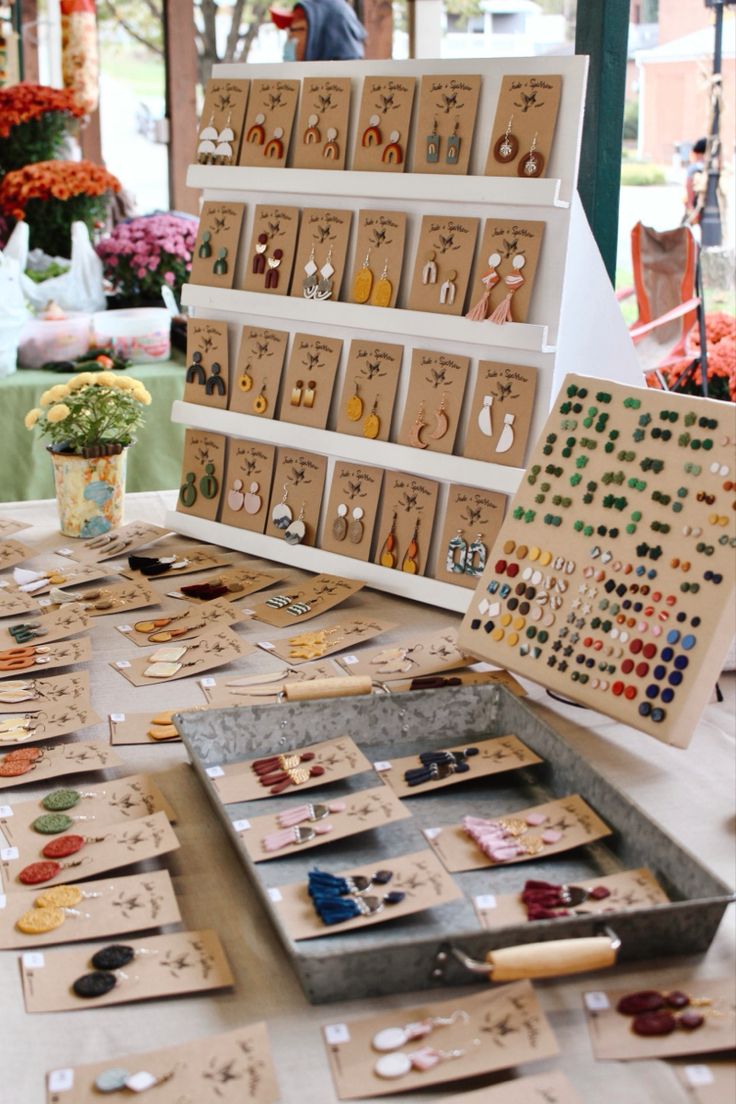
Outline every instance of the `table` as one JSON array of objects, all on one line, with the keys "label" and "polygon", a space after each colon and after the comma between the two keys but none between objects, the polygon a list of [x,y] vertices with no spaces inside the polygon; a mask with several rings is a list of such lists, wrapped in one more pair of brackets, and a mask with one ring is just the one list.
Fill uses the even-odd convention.
[{"label": "table", "polygon": [[[0,379],[0,409],[2,413],[2,433],[0,437],[0,502],[40,499],[54,496],[53,466],[37,433],[26,430],[23,421],[26,413],[35,406],[43,391],[72,377],[67,374],[39,370],[21,369],[11,376]],[[184,434],[183,427],[171,422],[171,402],[182,397],[184,385],[183,360],[172,359],[161,363],[132,366],[126,373],[142,381],[151,394],[154,402],[146,410],[146,423],[138,433],[136,445],[127,451],[127,489],[133,492],[179,487]]]},{"label": "table", "polygon": [[[214,927],[222,939],[237,981],[234,990],[222,994],[39,1016],[25,1014],[15,951],[0,954],[0,1014],[3,1027],[3,1056],[0,1101],[9,1104],[44,1104],[43,1072],[50,1069],[109,1058],[179,1043],[262,1019],[267,1019],[284,1102],[297,1104],[333,1104],[336,1099],[322,1045],[320,1025],[343,1021],[387,1007],[408,1007],[425,999],[459,998],[476,989],[437,990],[314,1007],[308,1004],[291,969],[283,961],[280,945],[194,775],[182,744],[119,747],[127,772],[150,771],[179,814],[176,830],[183,846],[167,860],[186,927]],[[674,750],[599,715],[551,702],[540,688],[528,685],[532,705],[608,778],[624,790],[721,878],[733,880],[734,706],[736,679],[731,674],[722,679],[725,703],[708,705],[688,750]],[[565,1071],[588,1104],[693,1104],[669,1064],[662,1062],[607,1063],[593,1060],[579,993],[600,986],[602,974],[536,984],[560,1046],[560,1057],[545,1064]],[[134,691],[107,664],[138,650],[113,628],[120,615],[95,619],[91,675],[93,707],[102,715],[114,710],[143,711],[202,703],[201,693],[193,680]],[[734,959],[733,916],[728,913],[708,953],[701,958],[680,958],[652,964],[657,986],[687,989],[689,979],[732,975]],[[356,597],[356,605],[370,602],[373,615],[424,629],[446,625],[452,615],[373,592]],[[34,523],[17,537],[38,545],[54,532],[54,502],[29,502],[5,507],[1,513]],[[160,521],[174,494],[128,495],[126,520]],[[634,989],[643,965],[626,964],[616,970],[615,984]],[[440,1095],[431,1091],[402,1095],[405,1101],[436,1101],[464,1086],[454,1086]],[[41,789],[28,784],[19,791],[5,791],[4,802],[30,798]],[[84,739],[107,738],[107,724],[84,731]],[[247,639],[258,639],[258,629],[237,626]],[[540,1063],[516,1071],[527,1074],[546,1068]],[[247,668],[253,657],[245,657],[237,666]]]}]

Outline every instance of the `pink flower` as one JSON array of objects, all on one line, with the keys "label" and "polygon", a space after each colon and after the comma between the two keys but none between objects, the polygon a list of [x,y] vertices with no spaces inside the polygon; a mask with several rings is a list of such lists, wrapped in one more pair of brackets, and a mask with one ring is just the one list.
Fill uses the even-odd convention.
[{"label": "pink flower", "polygon": [[107,259],[108,266],[112,267],[116,267],[118,264],[118,258],[113,255]]},{"label": "pink flower", "polygon": [[173,286],[175,282],[175,273],[169,271],[164,274],[164,280],[169,286]]},{"label": "pink flower", "polygon": [[151,271],[155,271],[158,267],[158,260],[156,257],[152,257],[148,262],[148,269]]},{"label": "pink flower", "polygon": [[139,279],[141,279],[145,278],[147,274],[147,270],[144,268],[139,268],[136,273]]}]

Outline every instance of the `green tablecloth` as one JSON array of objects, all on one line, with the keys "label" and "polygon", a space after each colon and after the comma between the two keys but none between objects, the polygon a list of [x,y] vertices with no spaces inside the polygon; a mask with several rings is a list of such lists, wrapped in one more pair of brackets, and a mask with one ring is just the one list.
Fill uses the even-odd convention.
[{"label": "green tablecloth", "polygon": [[[68,374],[21,369],[9,377],[0,379],[0,502],[53,498],[55,494],[51,461],[38,434],[25,429],[23,417],[37,402],[43,391],[70,378]],[[154,399],[146,412],[146,425],[139,431],[136,445],[129,450],[127,464],[127,491],[134,492],[168,489],[179,487],[184,427],[171,423],[170,416],[172,400],[182,398],[184,383],[183,363],[171,361],[132,367],[125,372],[143,381]]]}]

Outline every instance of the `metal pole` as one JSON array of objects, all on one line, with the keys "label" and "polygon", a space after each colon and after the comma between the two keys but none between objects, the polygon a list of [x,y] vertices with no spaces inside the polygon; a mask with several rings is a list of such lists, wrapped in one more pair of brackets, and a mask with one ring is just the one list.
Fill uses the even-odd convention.
[{"label": "metal pole", "polygon": [[703,248],[720,247],[722,243],[722,231],[718,197],[718,187],[720,171],[720,115],[722,47],[723,11],[724,0],[712,0],[715,11],[715,39],[713,63],[712,86],[713,105],[712,109],[710,133],[708,141],[708,169],[705,202],[701,220],[701,242]]}]

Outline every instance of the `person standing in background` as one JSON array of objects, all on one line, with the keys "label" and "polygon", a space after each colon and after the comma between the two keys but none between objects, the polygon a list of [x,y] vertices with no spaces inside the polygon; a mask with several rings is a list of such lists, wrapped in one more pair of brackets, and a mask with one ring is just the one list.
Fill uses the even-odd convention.
[{"label": "person standing in background", "polygon": [[695,226],[700,223],[705,197],[706,183],[705,165],[703,159],[706,152],[707,144],[706,138],[701,138],[694,142],[689,157],[689,163],[686,170],[684,207],[685,211],[682,221],[683,225]]},{"label": "person standing in background", "polygon": [[270,10],[271,19],[278,28],[290,31],[284,49],[284,61],[347,60],[363,58],[366,32],[347,0],[299,0],[291,12],[274,6]]}]

